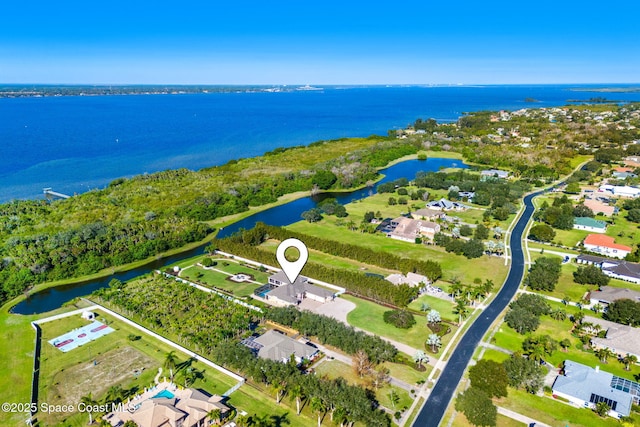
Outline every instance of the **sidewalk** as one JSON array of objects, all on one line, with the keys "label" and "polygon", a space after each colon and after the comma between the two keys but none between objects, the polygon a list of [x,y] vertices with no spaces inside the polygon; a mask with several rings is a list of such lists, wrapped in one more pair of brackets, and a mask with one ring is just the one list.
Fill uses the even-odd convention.
[{"label": "sidewalk", "polygon": [[498,406],[497,409],[498,413],[500,414],[521,422],[529,426],[532,424],[535,424],[535,427],[552,427],[548,425],[536,420],[523,415],[505,408]]}]

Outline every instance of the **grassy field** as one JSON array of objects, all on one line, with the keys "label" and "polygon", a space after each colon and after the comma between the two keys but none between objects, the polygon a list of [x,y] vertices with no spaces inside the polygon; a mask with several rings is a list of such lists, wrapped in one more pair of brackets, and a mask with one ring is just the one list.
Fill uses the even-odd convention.
[{"label": "grassy field", "polygon": [[268,278],[268,274],[245,266],[240,265],[236,262],[224,259],[217,259],[218,264],[210,269],[206,269],[196,265],[186,267],[181,271],[180,276],[192,281],[222,289],[234,295],[241,297],[246,297],[252,295],[254,290],[261,285],[251,282],[235,282],[228,279],[231,275],[242,273],[253,276],[253,280],[263,284],[267,282]]},{"label": "grassy field", "polygon": [[[120,385],[124,390],[133,389],[141,390],[152,383],[168,352],[173,350],[171,347],[144,334],[140,331],[107,315],[101,315],[99,320],[106,323],[117,331],[70,351],[64,353],[52,346],[47,341],[69,331],[89,323],[78,316],[74,316],[42,324],[42,348],[40,382],[40,401],[52,404],[77,403],[91,390],[94,399],[102,400],[110,386]],[[213,394],[221,394],[234,385],[236,381],[214,369],[197,362],[192,366],[203,373],[203,377],[190,386],[203,389]],[[49,415],[42,414],[38,416],[47,424],[59,423],[70,414]],[[88,414],[74,414],[67,422],[71,425],[81,425],[88,420]],[[189,358],[176,350],[176,356],[180,362],[184,362]],[[129,335],[141,336],[139,340],[128,340]],[[179,374],[176,378],[177,383],[182,385]]]},{"label": "grassy field", "polygon": [[381,234],[367,234],[356,231],[350,231],[344,226],[336,225],[335,218],[329,218],[316,223],[309,223],[303,220],[286,227],[291,230],[327,239],[345,243],[355,244],[375,250],[397,254],[410,258],[422,260],[432,260],[441,263],[443,274],[443,280],[449,281],[456,278],[467,284],[471,284],[476,277],[482,280],[491,279],[498,286],[502,285],[508,270],[502,258],[484,256],[470,260],[463,256],[448,253],[441,247],[420,245],[389,238]]},{"label": "grassy field", "polygon": [[[425,350],[425,341],[432,332],[427,326],[425,317],[415,316],[416,320],[416,325],[409,329],[400,329],[384,322],[383,317],[384,312],[390,309],[377,304],[347,295],[343,295],[345,299],[356,304],[356,308],[348,314],[347,319],[350,325],[360,328],[373,333],[377,335],[391,339],[413,347],[414,349]],[[450,333],[442,337],[442,348],[444,348],[455,333],[457,326],[448,325],[451,329]],[[435,357],[430,351],[427,351],[427,356]]]},{"label": "grassy field", "polygon": [[[577,408],[553,399],[549,397],[542,397],[530,394],[525,391],[509,388],[507,397],[495,400],[493,401],[498,405],[507,408],[552,426],[591,427],[595,426],[602,427],[609,427],[620,426],[620,422],[612,417],[601,418],[591,410],[583,408]],[[640,425],[640,416],[634,414],[635,425]]]},{"label": "grassy field", "polygon": [[421,310],[423,303],[427,304],[433,309],[437,310],[440,314],[442,319],[454,322],[458,322],[458,316],[453,313],[453,309],[455,305],[451,300],[446,300],[432,296],[427,293],[422,295],[413,301],[409,304],[409,308],[416,310]]},{"label": "grassy field", "polygon": [[[382,388],[375,390],[377,400],[385,407],[395,411],[409,408],[413,400],[409,392],[401,388],[387,384]],[[317,375],[325,376],[332,379],[337,378],[342,378],[351,384],[360,385],[367,385],[366,378],[360,378],[355,373],[353,367],[339,361],[327,361],[319,365],[316,371]],[[390,398],[392,391],[399,397],[397,402],[392,402]]]},{"label": "grassy field", "polygon": [[[353,260],[324,253],[316,250],[310,249],[309,252],[309,260],[325,265],[356,272],[367,272],[384,275],[385,276],[399,272],[396,270],[391,270]],[[261,245],[261,247],[273,253],[275,253],[280,242],[275,240],[268,240]]]}]

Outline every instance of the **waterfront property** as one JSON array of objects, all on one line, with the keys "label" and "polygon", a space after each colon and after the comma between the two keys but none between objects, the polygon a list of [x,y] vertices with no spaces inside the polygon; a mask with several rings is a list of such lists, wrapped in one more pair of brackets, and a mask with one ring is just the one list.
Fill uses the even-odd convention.
[{"label": "waterfront property", "polygon": [[614,237],[596,234],[589,234],[584,240],[584,248],[589,251],[612,257],[622,259],[633,250],[631,247],[624,245],[616,244]]},{"label": "waterfront property", "polygon": [[242,341],[242,343],[254,351],[255,354],[259,357],[272,360],[279,362],[286,363],[293,357],[298,365],[307,360],[314,360],[319,354],[319,349],[307,343],[297,341],[275,330],[270,330],[258,337],[251,337]]},{"label": "waterfront property", "polygon": [[[164,382],[149,389],[126,404],[120,409],[109,413],[103,418],[112,426],[121,426],[128,421],[132,421],[139,427],[177,427],[181,426],[188,427],[207,427],[225,418],[229,413],[230,409],[222,401],[222,397],[216,395],[211,396],[193,388],[179,389],[172,383]],[[215,418],[210,415],[216,411],[220,412],[219,416]]]},{"label": "waterfront property", "polygon": [[417,238],[427,237],[432,241],[436,233],[440,232],[440,225],[434,222],[413,219],[402,216],[390,221],[390,230],[387,234],[388,237],[395,239],[414,243]]},{"label": "waterfront property", "polygon": [[626,356],[627,354],[634,355],[640,359],[640,329],[626,325],[620,324],[599,318],[589,316],[585,316],[583,321],[594,325],[598,325],[601,329],[606,331],[604,338],[596,336],[591,339],[591,343],[594,349],[600,349],[607,348],[620,357]]},{"label": "waterfront property", "polygon": [[575,217],[574,222],[573,229],[581,230],[598,233],[603,233],[606,231],[607,223],[603,221],[598,220],[588,217]]},{"label": "waterfront property", "polygon": [[468,209],[469,207],[462,203],[458,202],[454,202],[441,198],[440,200],[434,201],[427,203],[426,208],[433,209],[443,211],[449,211],[453,210],[458,211],[463,211]]},{"label": "waterfront property", "polygon": [[600,268],[607,276],[629,282],[640,284],[640,264],[618,259],[614,259],[591,255],[581,254],[576,259],[576,263],[583,264],[594,265]]},{"label": "waterfront property", "polygon": [[609,415],[618,418],[624,416],[629,416],[632,404],[639,404],[638,398],[640,393],[640,384],[615,376],[610,373],[600,370],[598,365],[594,368],[566,359],[562,373],[555,380],[552,388],[554,396],[559,396],[574,404],[587,408],[594,408],[597,403],[604,402],[610,407]]},{"label": "waterfront property", "polygon": [[489,170],[485,170],[481,171],[481,177],[484,179],[490,178],[494,178],[505,179],[509,177],[509,173],[510,172],[496,169],[491,169]]},{"label": "waterfront property", "polygon": [[[273,288],[262,291],[260,296],[267,300],[271,304],[279,306],[296,305],[300,304],[305,299],[309,299],[323,303],[331,301],[335,298],[335,294],[329,290],[309,283],[308,279],[303,276],[299,276],[295,279],[294,283],[290,283],[284,272],[281,271],[269,277],[268,285]],[[258,291],[262,290],[261,287]]]}]

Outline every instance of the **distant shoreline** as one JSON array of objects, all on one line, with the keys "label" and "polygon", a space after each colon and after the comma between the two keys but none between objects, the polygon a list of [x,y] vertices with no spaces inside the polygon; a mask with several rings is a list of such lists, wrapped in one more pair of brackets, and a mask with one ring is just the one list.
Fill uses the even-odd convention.
[{"label": "distant shoreline", "polygon": [[634,87],[610,87],[588,88],[570,88],[569,91],[582,92],[587,92],[610,93],[636,93],[640,92],[640,86],[636,86]]}]

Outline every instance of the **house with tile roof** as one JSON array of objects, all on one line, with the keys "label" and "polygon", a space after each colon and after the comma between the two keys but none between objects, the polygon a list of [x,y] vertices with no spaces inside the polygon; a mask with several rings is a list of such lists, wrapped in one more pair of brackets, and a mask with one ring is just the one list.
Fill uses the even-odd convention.
[{"label": "house with tile roof", "polygon": [[595,408],[596,403],[605,402],[610,408],[609,415],[616,418],[630,415],[632,404],[638,403],[637,399],[640,388],[640,384],[615,376],[610,373],[600,370],[598,365],[594,368],[572,361],[566,360],[561,374],[556,377],[552,387],[553,395],[561,397],[578,406],[588,408]]},{"label": "house with tile roof", "polygon": [[603,221],[594,219],[589,217],[574,217],[574,223],[573,228],[576,229],[581,230],[598,233],[603,233],[606,231],[607,223]]},{"label": "house with tile roof", "polygon": [[298,364],[302,363],[305,360],[312,360],[318,356],[319,352],[318,348],[306,343],[295,340],[275,330],[269,330],[259,337],[253,339],[254,346],[251,348],[257,348],[257,355],[262,358],[273,360],[278,362],[287,363],[293,356]]},{"label": "house with tile roof", "polygon": [[611,216],[616,213],[616,208],[597,200],[593,199],[586,199],[583,204],[594,212],[595,215],[601,213],[606,216]]},{"label": "house with tile roof", "polygon": [[632,248],[628,246],[615,243],[615,239],[609,236],[598,234],[589,234],[584,240],[583,244],[585,249],[586,250],[608,256],[621,259],[631,252]]},{"label": "house with tile roof", "polygon": [[128,421],[133,421],[138,427],[159,427],[210,426],[217,420],[211,420],[208,415],[212,411],[219,410],[221,418],[225,418],[231,409],[222,403],[222,397],[216,395],[212,396],[206,394],[199,390],[191,388],[179,389],[169,383],[162,383],[125,405],[119,410],[106,414],[103,418],[113,426],[122,426]]}]

